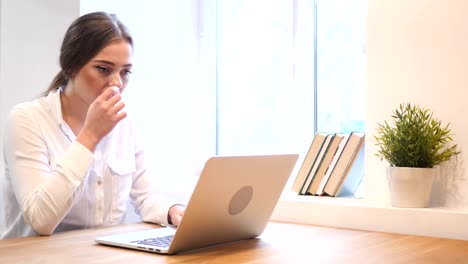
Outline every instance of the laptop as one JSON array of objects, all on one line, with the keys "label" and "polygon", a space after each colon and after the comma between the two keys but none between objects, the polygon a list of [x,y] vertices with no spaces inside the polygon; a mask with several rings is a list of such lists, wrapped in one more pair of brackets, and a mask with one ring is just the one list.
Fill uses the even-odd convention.
[{"label": "laptop", "polygon": [[95,242],[102,244],[152,252],[164,254],[173,254],[255,238],[263,232],[268,222],[298,158],[298,154],[287,154],[283,155],[237,156],[216,156],[207,160],[188,203],[183,217],[178,228],[168,227],[112,235],[95,238]]}]

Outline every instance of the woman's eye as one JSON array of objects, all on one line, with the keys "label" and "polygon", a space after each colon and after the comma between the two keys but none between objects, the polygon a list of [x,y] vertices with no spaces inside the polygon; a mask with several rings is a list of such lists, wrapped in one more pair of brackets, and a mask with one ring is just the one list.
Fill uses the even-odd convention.
[{"label": "woman's eye", "polygon": [[132,72],[129,70],[123,70],[122,73],[123,76],[129,76]]},{"label": "woman's eye", "polygon": [[103,66],[96,66],[96,69],[101,72],[104,73],[108,73],[110,72],[108,68]]}]

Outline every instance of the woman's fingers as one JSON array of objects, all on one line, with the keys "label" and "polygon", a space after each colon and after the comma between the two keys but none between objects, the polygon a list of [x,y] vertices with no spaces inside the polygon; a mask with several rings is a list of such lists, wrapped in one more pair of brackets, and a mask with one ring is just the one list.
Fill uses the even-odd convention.
[{"label": "woman's fingers", "polygon": [[126,117],[126,113],[120,111],[125,107],[125,102],[121,101],[122,97],[120,93],[119,94],[119,89],[115,86],[111,86],[113,87],[108,87],[97,99],[97,101],[101,101],[105,106],[107,108],[107,112],[112,116],[113,115],[118,115],[119,119]]},{"label": "woman's fingers", "polygon": [[115,86],[112,86],[107,88],[95,99],[98,100],[103,101],[107,101],[113,97],[114,95],[119,94],[119,88]]}]

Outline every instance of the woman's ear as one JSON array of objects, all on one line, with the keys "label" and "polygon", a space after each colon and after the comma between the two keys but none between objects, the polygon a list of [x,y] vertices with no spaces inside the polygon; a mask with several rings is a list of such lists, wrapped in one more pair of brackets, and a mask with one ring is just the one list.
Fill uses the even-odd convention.
[{"label": "woman's ear", "polygon": [[68,69],[69,70],[65,70],[64,73],[66,79],[68,80],[73,78],[74,74],[72,70]]}]

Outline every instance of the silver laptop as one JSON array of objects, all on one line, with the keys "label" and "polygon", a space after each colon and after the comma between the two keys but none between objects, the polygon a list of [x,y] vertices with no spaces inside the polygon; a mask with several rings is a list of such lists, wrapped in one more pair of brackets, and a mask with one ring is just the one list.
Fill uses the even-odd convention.
[{"label": "silver laptop", "polygon": [[134,249],[164,254],[173,254],[257,237],[263,232],[277,203],[283,189],[293,169],[298,158],[297,154],[282,155],[211,157],[206,163],[188,204],[183,218],[178,228],[167,227],[95,238],[97,243]]}]

